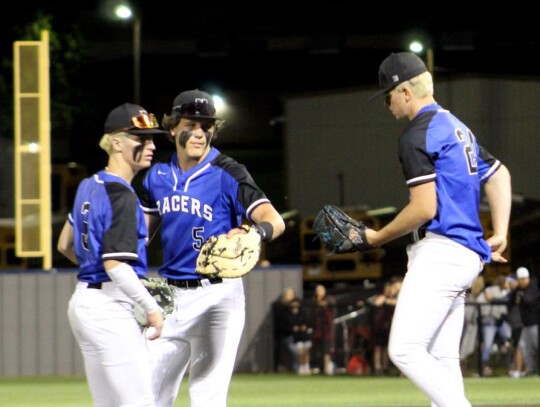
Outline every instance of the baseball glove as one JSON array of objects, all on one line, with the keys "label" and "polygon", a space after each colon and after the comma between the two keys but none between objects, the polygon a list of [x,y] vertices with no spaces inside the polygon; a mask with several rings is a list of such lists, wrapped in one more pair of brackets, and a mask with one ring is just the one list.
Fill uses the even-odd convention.
[{"label": "baseball glove", "polygon": [[211,236],[205,243],[201,249],[197,259],[196,269],[196,273],[207,278],[235,278],[242,277],[253,269],[257,263],[259,259],[261,251],[261,236],[254,227],[245,228],[247,233],[234,234],[230,239],[225,233],[217,236]]},{"label": "baseball glove", "polygon": [[327,249],[331,253],[348,253],[358,251],[367,251],[375,248],[367,242],[365,231],[367,225],[350,217],[337,207],[333,205],[325,205],[322,210],[318,213],[313,222],[313,228]]},{"label": "baseball glove", "polygon": [[[174,307],[175,297],[173,290],[163,279],[146,276],[140,279],[145,287],[156,300],[161,310],[164,319],[173,311]],[[146,316],[146,312],[139,304],[135,303],[134,306],[134,313],[138,323],[142,328],[146,327],[147,321]]]}]

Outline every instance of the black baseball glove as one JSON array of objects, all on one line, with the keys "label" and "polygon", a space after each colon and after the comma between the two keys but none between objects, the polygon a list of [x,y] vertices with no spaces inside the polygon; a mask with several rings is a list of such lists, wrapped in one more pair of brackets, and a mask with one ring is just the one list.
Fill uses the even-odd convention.
[{"label": "black baseball glove", "polygon": [[365,224],[352,218],[337,207],[333,205],[325,205],[323,209],[318,213],[313,222],[313,228],[324,245],[330,253],[349,253],[357,251],[368,251],[375,248],[367,242],[365,230],[367,228]]}]

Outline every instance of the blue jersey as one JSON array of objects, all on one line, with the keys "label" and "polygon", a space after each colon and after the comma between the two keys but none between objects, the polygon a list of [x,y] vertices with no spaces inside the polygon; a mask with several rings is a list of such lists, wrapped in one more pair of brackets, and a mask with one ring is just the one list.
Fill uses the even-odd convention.
[{"label": "blue jersey", "polygon": [[115,260],[130,263],[136,273],[140,278],[147,273],[147,258],[146,254],[147,230],[142,209],[136,194],[131,185],[118,176],[101,171],[83,180],[78,187],[73,208],[68,219],[74,230],[74,249],[79,262],[79,268],[78,279],[83,282],[94,283],[110,281],[102,262],[108,260]]},{"label": "blue jersey", "polygon": [[244,166],[212,147],[205,159],[184,173],[179,167],[176,152],[168,163],[157,163],[149,169],[143,181],[143,189],[141,200],[144,211],[161,217],[161,236],[164,262],[158,272],[162,276],[175,279],[191,279],[200,278],[195,274],[196,260],[203,243],[211,236],[226,233],[231,229],[242,225],[243,219],[251,220],[251,213],[260,204],[270,202],[254,181]]},{"label": "blue jersey", "polygon": [[491,250],[485,239],[479,216],[481,186],[502,164],[479,145],[473,133],[458,119],[447,110],[436,104],[432,104],[423,108],[404,131],[399,140],[399,156],[405,178],[409,187],[432,181],[436,182],[437,202],[437,214],[427,225],[427,231],[445,236],[478,253],[484,261],[489,262],[491,258]]}]

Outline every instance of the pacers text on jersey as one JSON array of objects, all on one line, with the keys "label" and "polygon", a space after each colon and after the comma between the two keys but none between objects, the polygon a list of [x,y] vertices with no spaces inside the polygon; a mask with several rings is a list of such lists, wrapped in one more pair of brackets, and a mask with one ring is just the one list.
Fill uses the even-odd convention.
[{"label": "pacers text on jersey", "polygon": [[171,212],[178,212],[187,213],[201,217],[209,221],[212,221],[212,207],[206,204],[203,205],[203,210],[201,213],[201,202],[198,200],[184,195],[182,196],[175,195],[164,197],[161,201],[157,201],[158,209],[161,215]]}]

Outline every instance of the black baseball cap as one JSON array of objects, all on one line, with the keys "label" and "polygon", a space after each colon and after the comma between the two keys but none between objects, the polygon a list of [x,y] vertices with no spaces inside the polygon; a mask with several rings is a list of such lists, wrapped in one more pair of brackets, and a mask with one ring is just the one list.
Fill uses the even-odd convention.
[{"label": "black baseball cap", "polygon": [[168,132],[159,129],[159,124],[154,114],[148,112],[142,107],[138,105],[127,103],[125,103],[115,108],[109,113],[105,122],[104,129],[105,133],[112,133],[120,131],[124,131],[130,134],[168,134]]},{"label": "black baseball cap", "polygon": [[213,98],[209,93],[196,89],[182,92],[174,99],[172,111],[180,117],[196,119],[209,119],[220,120],[215,114],[216,114]]},{"label": "black baseball cap", "polygon": [[412,52],[400,52],[398,53],[391,53],[380,65],[378,74],[379,76],[379,85],[381,89],[378,91],[368,99],[370,101],[380,96],[389,92],[398,85],[427,71],[427,68],[422,59]]}]

